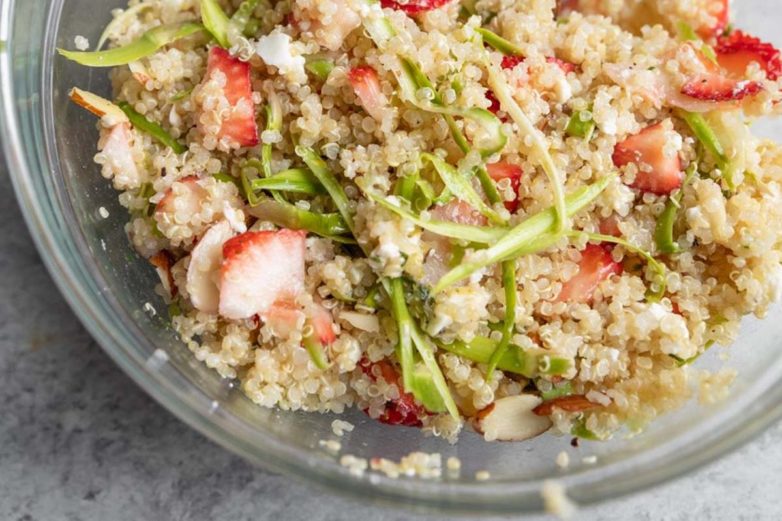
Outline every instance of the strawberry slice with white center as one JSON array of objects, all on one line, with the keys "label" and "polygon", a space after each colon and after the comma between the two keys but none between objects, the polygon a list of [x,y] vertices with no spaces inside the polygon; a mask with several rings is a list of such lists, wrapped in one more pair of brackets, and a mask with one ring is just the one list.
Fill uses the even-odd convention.
[{"label": "strawberry slice with white center", "polygon": [[745,78],[748,65],[753,62],[757,62],[770,80],[777,80],[782,74],[782,59],[780,59],[780,51],[771,44],[760,40],[739,30],[735,30],[727,36],[719,37],[715,48],[718,64],[732,76],[738,78]]},{"label": "strawberry slice with white center", "polygon": [[518,195],[523,171],[520,166],[505,161],[502,161],[486,165],[489,176],[496,182],[499,182],[505,179],[510,179],[510,187],[514,195],[513,199],[504,201],[505,208],[512,213],[515,213],[519,205],[519,200]]},{"label": "strawberry slice with white center", "polygon": [[689,79],[681,88],[681,93],[687,96],[703,101],[718,102],[735,101],[739,101],[749,96],[755,95],[761,92],[764,88],[758,82],[734,79],[727,76],[722,73],[707,73],[697,75]]},{"label": "strawberry slice with white center", "polygon": [[321,346],[329,346],[335,342],[337,338],[334,328],[334,323],[332,315],[329,311],[320,304],[316,304],[310,312],[310,323],[313,329],[314,338],[319,342]]},{"label": "strawberry slice with white center", "polygon": [[[546,59],[547,63],[555,64],[566,74],[573,72],[576,72],[577,68],[575,64],[565,61],[555,57],[547,57]],[[502,58],[501,67],[504,69],[512,69],[527,59],[523,56],[507,55]]]},{"label": "strawberry slice with white center", "polygon": [[592,300],[594,292],[600,284],[614,274],[621,274],[623,270],[621,265],[613,260],[610,252],[603,245],[588,244],[581,254],[578,272],[564,284],[556,300],[560,302],[588,302]]},{"label": "strawberry slice with white center", "polygon": [[288,338],[292,333],[300,328],[303,323],[303,318],[304,314],[300,307],[295,301],[288,299],[283,299],[275,302],[264,314],[263,319],[274,335],[280,338]]},{"label": "strawberry slice with white center", "polygon": [[234,233],[230,224],[226,221],[220,221],[209,228],[192,251],[186,279],[186,288],[193,306],[200,311],[212,314],[217,313],[220,293],[218,288],[220,269],[223,259],[223,244],[233,237]]},{"label": "strawberry slice with white center", "polygon": [[217,71],[225,77],[223,93],[231,109],[223,118],[218,137],[222,139],[226,138],[242,147],[251,147],[259,144],[259,135],[256,121],[250,70],[250,65],[229,54],[225,49],[215,46],[210,49],[206,77],[207,81],[212,80]]},{"label": "strawberry slice with white center", "polygon": [[677,189],[681,186],[684,176],[679,155],[666,153],[666,146],[670,140],[665,126],[662,122],[649,127],[617,144],[613,154],[613,162],[619,169],[633,162],[639,168],[632,186],[641,190],[660,195],[668,194]]},{"label": "strawberry slice with white center", "polygon": [[106,160],[103,169],[109,168],[113,176],[115,184],[118,189],[127,189],[137,185],[140,175],[139,171],[134,159],[132,150],[133,132],[129,123],[120,123],[113,126],[107,136],[99,143],[99,147]]},{"label": "strawberry slice with white center", "polygon": [[348,73],[348,79],[363,108],[375,119],[379,121],[382,121],[386,109],[389,105],[389,101],[383,92],[380,83],[379,76],[376,70],[369,66],[360,66],[351,69]]},{"label": "strawberry slice with white center", "polygon": [[722,32],[729,24],[730,12],[729,0],[710,0],[706,7],[706,9],[715,20],[713,24],[700,27],[697,32],[703,39],[708,40],[714,36]]},{"label": "strawberry slice with white center", "polygon": [[292,300],[304,289],[305,269],[304,257],[306,232],[284,229],[277,231],[253,231],[244,233],[229,240],[223,245],[223,260],[220,272],[219,314],[230,319],[244,319],[258,315],[262,316],[279,300]]},{"label": "strawberry slice with white center", "polygon": [[453,0],[381,0],[381,6],[384,8],[388,8],[402,11],[409,15],[414,15],[442,7]]},{"label": "strawberry slice with white center", "polygon": [[191,216],[196,214],[200,211],[202,204],[208,196],[207,191],[199,184],[199,180],[197,176],[187,176],[173,183],[163,196],[156,206],[156,219],[159,221],[164,220],[176,222],[178,214],[183,216],[185,221]]}]

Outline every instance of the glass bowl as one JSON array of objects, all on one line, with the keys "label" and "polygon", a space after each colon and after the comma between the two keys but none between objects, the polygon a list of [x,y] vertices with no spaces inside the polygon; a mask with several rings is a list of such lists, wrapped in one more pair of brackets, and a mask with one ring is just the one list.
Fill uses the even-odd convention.
[{"label": "glass bowl", "polygon": [[[569,447],[569,439],[544,436],[522,444],[488,444],[475,434],[465,433],[456,445],[424,436],[416,429],[392,428],[367,420],[360,411],[346,416],[357,428],[340,440],[343,453],[367,458],[379,456],[397,460],[413,450],[459,457],[462,462],[461,478],[434,480],[411,478],[392,479],[372,473],[353,475],[317,442],[334,438],[330,425],[334,416],[276,411],[255,406],[233,385],[195,360],[167,325],[165,308],[154,292],[155,273],[130,248],[123,229],[126,213],[92,161],[97,137],[93,117],[69,102],[66,95],[73,85],[108,94],[107,70],[86,69],[54,56],[55,47],[72,47],[75,35],[84,35],[94,43],[110,17],[109,11],[124,0],[3,0],[0,5],[0,70],[2,103],[0,125],[6,158],[24,216],[50,272],[77,315],[105,350],[139,385],[177,416],[221,445],[255,463],[362,500],[465,513],[517,513],[541,510],[540,489],[545,479],[559,479],[573,499],[584,504],[639,490],[679,475],[730,450],[782,416],[782,320],[747,320],[727,363],[740,370],[730,399],[708,408],[695,404],[662,418],[641,436],[604,443],[583,443],[578,450]],[[782,19],[782,5],[762,0],[746,0],[739,5],[738,25],[764,38],[782,43],[776,26]],[[555,466],[556,455],[562,450],[570,450],[572,463],[566,471]],[[698,366],[722,364],[714,352]],[[491,478],[481,482],[474,478],[478,470],[489,470]],[[779,135],[780,126],[761,127],[767,135]],[[596,464],[581,461],[586,455],[597,455]]]}]

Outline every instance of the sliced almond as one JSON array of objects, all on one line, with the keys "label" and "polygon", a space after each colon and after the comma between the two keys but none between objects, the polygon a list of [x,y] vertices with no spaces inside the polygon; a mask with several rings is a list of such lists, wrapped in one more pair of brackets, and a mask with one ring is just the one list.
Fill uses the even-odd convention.
[{"label": "sliced almond", "polygon": [[112,126],[121,123],[130,123],[127,115],[117,106],[108,100],[87,91],[74,87],[69,94],[70,99],[75,103],[101,118],[106,118],[106,122]]},{"label": "sliced almond", "polygon": [[378,317],[375,315],[346,311],[341,311],[339,314],[339,318],[350,324],[354,328],[369,332],[376,333],[380,331],[380,325]]},{"label": "sliced almond", "polygon": [[483,410],[478,413],[474,426],[478,432],[482,434],[487,441],[522,441],[538,436],[550,428],[552,424],[548,418],[535,415],[533,410],[543,402],[538,396],[527,394],[522,394],[500,398]]}]

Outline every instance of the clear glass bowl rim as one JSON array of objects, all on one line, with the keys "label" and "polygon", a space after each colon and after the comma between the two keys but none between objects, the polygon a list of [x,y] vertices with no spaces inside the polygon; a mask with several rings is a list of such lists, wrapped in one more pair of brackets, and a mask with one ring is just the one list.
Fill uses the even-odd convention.
[{"label": "clear glass bowl rim", "polygon": [[[540,481],[456,484],[432,481],[391,480],[381,476],[371,479],[352,476],[336,462],[326,465],[286,445],[284,440],[269,437],[266,445],[250,442],[248,427],[231,417],[211,414],[211,398],[202,393],[186,392],[167,381],[164,373],[150,371],[135,347],[143,338],[131,328],[131,318],[112,316],[109,297],[93,290],[101,284],[92,259],[77,232],[54,224],[76,222],[68,203],[48,191],[41,192],[48,175],[57,169],[51,147],[39,133],[45,122],[51,100],[43,99],[31,104],[18,103],[20,99],[33,99],[52,76],[45,68],[53,49],[52,30],[45,30],[35,66],[28,68],[25,75],[17,74],[13,66],[16,42],[11,39],[16,5],[23,0],[3,0],[0,4],[0,41],[8,42],[0,52],[0,137],[10,175],[22,213],[40,254],[55,283],[83,324],[111,358],[143,389],[176,416],[220,445],[256,464],[288,474],[352,498],[392,505],[465,514],[498,514],[536,512],[541,510]],[[585,505],[644,489],[679,476],[715,459],[749,440],[782,416],[782,379],[767,375],[755,383],[758,398],[748,408],[746,403],[737,403],[722,410],[695,432],[685,433],[668,443],[596,470],[564,476],[561,480],[569,494]],[[51,29],[64,0],[52,0],[45,29]]]}]

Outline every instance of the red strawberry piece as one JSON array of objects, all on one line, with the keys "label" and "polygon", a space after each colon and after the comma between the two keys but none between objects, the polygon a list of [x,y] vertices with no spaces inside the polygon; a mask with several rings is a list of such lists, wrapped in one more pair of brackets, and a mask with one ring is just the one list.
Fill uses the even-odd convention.
[{"label": "red strawberry piece", "polygon": [[334,324],[332,314],[321,305],[316,305],[310,316],[311,324],[314,330],[314,334],[316,338],[323,347],[333,344],[337,337],[334,331]]},{"label": "red strawberry piece", "polygon": [[741,81],[730,78],[720,73],[708,73],[697,75],[686,82],[681,89],[681,93],[687,96],[703,101],[719,102],[734,101],[738,101],[761,92],[764,88],[759,83],[751,81]]},{"label": "red strawberry piece", "polygon": [[713,25],[700,27],[697,32],[702,38],[707,40],[720,33],[728,26],[730,15],[730,0],[711,0],[711,1],[707,8],[710,14],[716,18],[716,22]]},{"label": "red strawberry piece", "polygon": [[517,165],[503,161],[487,164],[487,170],[490,177],[496,182],[506,179],[510,179],[510,185],[515,195],[514,199],[509,201],[504,202],[506,209],[514,214],[518,208],[519,204],[518,194],[523,171],[521,167]]},{"label": "red strawberry piece", "polygon": [[610,252],[602,245],[589,244],[581,253],[581,259],[579,263],[579,270],[573,277],[563,284],[562,290],[556,300],[560,302],[589,302],[600,283],[607,279],[613,274],[621,274],[623,270],[621,265],[613,260]]},{"label": "red strawberry piece", "polygon": [[281,338],[287,338],[301,326],[298,325],[302,322],[303,313],[299,305],[293,300],[288,298],[284,298],[275,302],[263,315],[262,319],[275,335]]},{"label": "red strawberry piece", "polygon": [[[161,199],[156,206],[156,213],[164,213],[173,214],[179,211],[194,214],[200,211],[202,203],[207,196],[205,189],[199,183],[199,178],[193,175],[185,177],[174,182],[170,188],[166,191]],[[177,202],[175,206],[175,199]]]},{"label": "red strawberry piece", "polygon": [[219,301],[219,290],[217,284],[217,277],[223,258],[223,245],[235,234],[228,221],[221,221],[209,228],[192,251],[186,279],[186,288],[194,308],[209,313],[217,313]]},{"label": "red strawberry piece", "polygon": [[521,63],[525,62],[525,57],[521,56],[513,55],[504,55],[501,62],[501,67],[504,69],[512,69]]},{"label": "red strawberry piece", "polygon": [[225,49],[215,46],[210,49],[206,76],[207,80],[212,79],[213,75],[218,71],[225,76],[224,96],[232,108],[231,112],[224,117],[218,138],[227,138],[243,147],[251,147],[259,144],[259,135],[256,121],[250,72],[250,65],[229,54]]},{"label": "red strawberry piece", "polygon": [[501,105],[499,101],[491,90],[487,90],[485,96],[489,100],[490,104],[487,110],[491,112],[496,115],[501,109]]},{"label": "red strawberry piece", "polygon": [[396,385],[400,393],[399,399],[386,401],[384,412],[377,418],[380,422],[392,425],[399,425],[415,427],[422,427],[422,419],[426,414],[425,409],[417,404],[412,394],[403,392],[402,385],[399,381],[399,375],[393,364],[387,360],[383,360],[373,363],[363,358],[358,365],[366,375],[375,382],[379,377],[389,384]]},{"label": "red strawberry piece", "polygon": [[293,300],[304,288],[305,269],[304,258],[306,232],[283,229],[278,231],[251,231],[232,238],[223,245],[223,261],[220,272],[219,314],[230,319],[238,319],[249,318],[257,314],[263,317],[275,302],[282,300]]},{"label": "red strawberry piece", "polygon": [[414,15],[442,7],[453,0],[411,0],[407,1],[385,0],[381,0],[381,6],[384,8],[388,8],[402,11],[409,15]]},{"label": "red strawberry piece", "polygon": [[640,133],[629,137],[616,145],[613,156],[613,162],[619,169],[632,162],[639,168],[632,186],[646,192],[658,194],[668,194],[680,187],[684,178],[679,155],[669,156],[665,154],[664,149],[668,140],[663,122],[643,129]]},{"label": "red strawberry piece", "polygon": [[619,228],[619,218],[614,214],[600,221],[599,226],[599,231],[601,234],[616,237],[621,237],[622,235],[621,231]]},{"label": "red strawberry piece", "polygon": [[[501,67],[504,69],[512,69],[524,62],[526,58],[522,56],[511,55],[507,55],[502,58]],[[576,71],[577,69],[576,65],[555,57],[547,57],[546,60],[549,63],[556,64],[565,74]]]},{"label": "red strawberry piece", "polygon": [[348,72],[348,79],[361,104],[370,115],[377,120],[382,120],[383,116],[384,110],[389,104],[388,99],[382,91],[378,74],[376,70],[369,66],[360,66],[352,69]]},{"label": "red strawberry piece", "polygon": [[173,298],[177,293],[177,289],[171,269],[174,263],[174,259],[171,253],[166,250],[162,250],[149,258],[149,262],[154,266],[159,277],[162,285],[169,297]]},{"label": "red strawberry piece", "polygon": [[719,37],[715,48],[719,65],[732,76],[738,78],[743,78],[750,63],[757,62],[770,80],[777,80],[782,73],[782,59],[780,59],[780,51],[770,44],[736,29],[730,35]]}]

